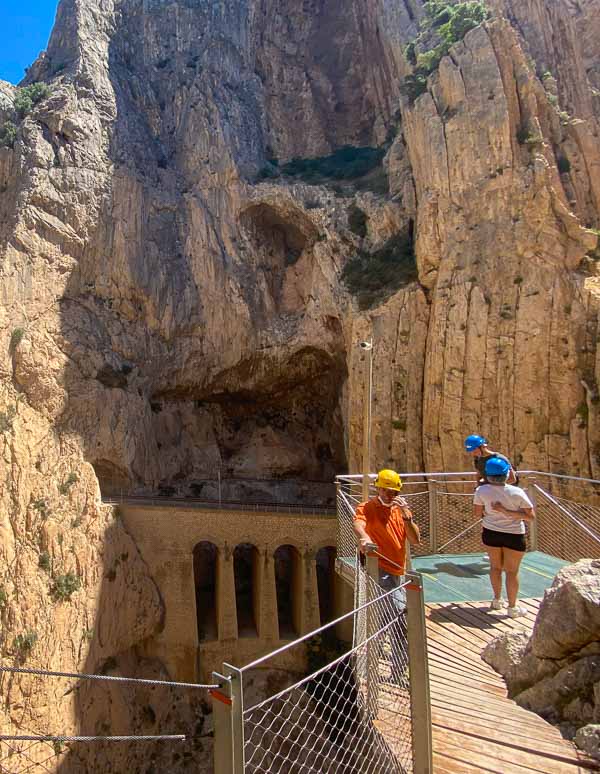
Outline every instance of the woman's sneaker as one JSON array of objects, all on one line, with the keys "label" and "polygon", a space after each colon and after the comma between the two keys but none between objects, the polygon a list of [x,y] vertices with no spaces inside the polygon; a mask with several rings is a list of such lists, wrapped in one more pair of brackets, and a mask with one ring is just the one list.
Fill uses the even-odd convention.
[{"label": "woman's sneaker", "polygon": [[508,607],[507,611],[507,615],[511,618],[517,618],[526,615],[527,609],[523,607],[517,606],[512,607]]},{"label": "woman's sneaker", "polygon": [[492,600],[489,610],[500,610],[506,607],[508,605],[507,604],[504,600],[500,598],[501,599],[496,599]]}]

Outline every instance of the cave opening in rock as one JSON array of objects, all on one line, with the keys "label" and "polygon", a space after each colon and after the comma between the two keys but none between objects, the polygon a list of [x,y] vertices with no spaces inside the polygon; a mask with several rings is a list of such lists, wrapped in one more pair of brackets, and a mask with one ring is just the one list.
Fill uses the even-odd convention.
[{"label": "cave opening in rock", "polygon": [[275,550],[274,557],[279,633],[280,639],[291,639],[300,633],[299,608],[301,561],[298,550],[293,545],[282,545]]},{"label": "cave opening in rock", "polygon": [[[241,215],[240,222],[242,229],[253,248],[257,269],[261,274],[262,278],[276,307],[282,303],[282,291],[288,268],[297,263],[305,250],[313,245],[318,236],[317,229],[310,219],[299,209],[280,209],[268,203],[260,203],[250,207]],[[292,305],[297,311],[301,304],[301,295],[293,294],[296,301]],[[255,300],[261,305],[264,301],[258,295]],[[256,283],[253,288],[257,291],[261,283]],[[286,310],[292,312],[287,299]]]},{"label": "cave opening in rock", "polygon": [[101,459],[92,463],[100,488],[102,497],[111,496],[117,496],[129,493],[131,485],[131,481],[127,472],[109,460]]},{"label": "cave opening in rock", "polygon": [[322,626],[333,620],[335,608],[335,567],[336,549],[332,546],[327,546],[320,549],[316,555],[316,566],[319,604],[320,622]]},{"label": "cave opening in rock", "polygon": [[193,559],[198,641],[213,640],[218,639],[217,618],[217,567],[218,549],[214,544],[208,541],[202,541],[193,548]]},{"label": "cave opening in rock", "polygon": [[234,549],[234,573],[237,617],[238,637],[257,637],[257,621],[258,601],[257,597],[258,581],[258,569],[259,553],[255,546],[249,543],[241,543]]}]

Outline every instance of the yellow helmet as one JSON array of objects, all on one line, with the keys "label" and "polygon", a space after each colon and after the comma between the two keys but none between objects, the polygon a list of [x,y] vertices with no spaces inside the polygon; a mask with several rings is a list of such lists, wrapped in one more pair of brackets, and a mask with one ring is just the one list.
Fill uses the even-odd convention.
[{"label": "yellow helmet", "polygon": [[399,491],[403,488],[399,474],[392,470],[388,469],[382,469],[378,474],[374,484],[375,488],[382,488]]}]

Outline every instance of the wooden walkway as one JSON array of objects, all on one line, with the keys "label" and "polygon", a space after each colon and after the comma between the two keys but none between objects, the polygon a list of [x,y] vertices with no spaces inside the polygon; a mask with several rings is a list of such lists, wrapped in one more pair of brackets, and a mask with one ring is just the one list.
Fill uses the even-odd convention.
[{"label": "wooden walkway", "polygon": [[499,632],[515,629],[532,630],[539,603],[538,599],[519,600],[529,611],[526,617],[513,621],[501,613],[488,613],[488,602],[427,604],[427,629],[433,730],[434,774],[478,774],[490,772],[497,774],[574,774],[600,770],[600,766],[577,751],[571,743],[563,739],[558,730],[537,715],[522,708],[508,697],[503,679],[480,658],[481,649]]}]

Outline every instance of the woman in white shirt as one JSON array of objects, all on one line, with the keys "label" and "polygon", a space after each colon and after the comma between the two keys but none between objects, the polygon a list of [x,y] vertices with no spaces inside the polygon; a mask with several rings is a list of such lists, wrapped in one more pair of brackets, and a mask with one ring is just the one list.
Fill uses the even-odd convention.
[{"label": "woman in white shirt", "polygon": [[501,610],[505,605],[502,596],[502,574],[504,570],[508,605],[507,614],[512,618],[516,618],[526,613],[525,609],[517,605],[517,597],[519,588],[518,571],[526,549],[525,536],[525,521],[531,521],[535,518],[533,504],[523,489],[506,483],[511,467],[505,459],[498,457],[492,457],[486,462],[485,473],[488,483],[483,484],[476,489],[474,496],[474,514],[483,520],[482,540],[490,560],[490,579],[494,594],[490,610]]}]

